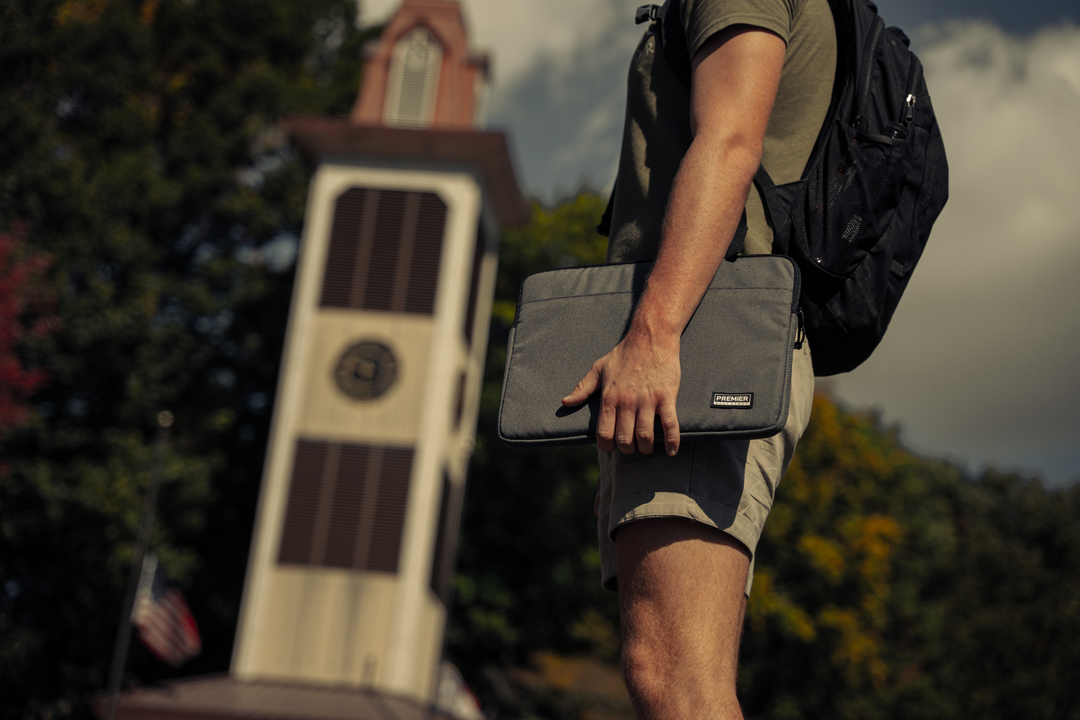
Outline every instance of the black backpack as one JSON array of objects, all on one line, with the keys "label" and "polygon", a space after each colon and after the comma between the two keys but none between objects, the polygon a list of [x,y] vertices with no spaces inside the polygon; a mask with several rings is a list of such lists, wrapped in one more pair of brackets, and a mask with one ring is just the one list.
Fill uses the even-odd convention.
[{"label": "black backpack", "polygon": [[[777,187],[761,167],[754,181],[762,193],[767,217],[774,231],[774,251],[794,258],[803,273],[801,303],[817,376],[847,372],[863,362],[880,342],[928,239],[931,227],[948,198],[948,169],[943,143],[918,58],[908,49],[909,39],[897,28],[887,28],[870,0],[829,0],[837,32],[837,67],[830,109],[800,180]],[[638,21],[658,20],[663,51],[682,78],[689,84],[690,62],[676,0],[667,0],[662,8],[646,6],[638,10]]]}]

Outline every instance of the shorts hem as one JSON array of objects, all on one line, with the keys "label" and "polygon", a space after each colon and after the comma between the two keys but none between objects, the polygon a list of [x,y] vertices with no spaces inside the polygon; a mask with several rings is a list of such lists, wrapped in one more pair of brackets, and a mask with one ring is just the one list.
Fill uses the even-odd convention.
[{"label": "shorts hem", "polygon": [[608,535],[610,539],[615,530],[622,525],[638,520],[661,517],[682,517],[714,527],[729,534],[742,543],[753,557],[762,528],[758,527],[748,518],[729,506],[700,496],[669,492],[649,492],[622,498],[612,503],[610,517],[618,518],[614,523],[609,522]]},{"label": "shorts hem", "polygon": [[[614,544],[613,533],[618,527],[635,521],[654,518],[684,518],[713,527],[731,536],[746,547],[752,558],[745,593],[749,595],[753,574],[753,558],[762,529],[756,526],[754,522],[731,507],[706,498],[678,493],[652,492],[623,498],[611,504],[611,517],[618,517],[617,521],[608,527],[608,537]],[[611,551],[601,554],[602,586],[611,591],[617,591],[617,555],[613,544]]]}]

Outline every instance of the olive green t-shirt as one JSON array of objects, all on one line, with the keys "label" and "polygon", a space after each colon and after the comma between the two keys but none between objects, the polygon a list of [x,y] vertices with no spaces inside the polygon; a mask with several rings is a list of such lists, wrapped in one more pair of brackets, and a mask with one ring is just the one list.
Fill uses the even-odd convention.
[{"label": "olive green t-shirt", "polygon": [[[764,141],[762,163],[776,184],[798,180],[809,157],[830,102],[836,62],[835,28],[827,0],[681,0],[680,8],[691,58],[714,33],[734,24],[748,24],[776,32],[788,46],[777,94]],[[675,175],[692,139],[690,128],[690,91],[665,58],[655,27],[649,29],[636,50],[629,73],[627,106],[608,252],[608,262],[625,262],[655,259],[658,250],[663,219]],[[772,230],[768,227],[759,193],[752,189],[746,205],[748,232],[743,251],[748,254],[769,253],[772,249]]]}]

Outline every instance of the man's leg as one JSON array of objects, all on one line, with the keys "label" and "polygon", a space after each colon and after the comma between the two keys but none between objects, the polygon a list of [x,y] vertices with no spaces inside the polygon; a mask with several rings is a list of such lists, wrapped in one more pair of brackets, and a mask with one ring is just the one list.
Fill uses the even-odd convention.
[{"label": "man's leg", "polygon": [[618,569],[618,590],[623,636],[623,670],[638,716],[644,720],[742,720],[743,716],[735,695],[738,651],[746,603],[745,590],[750,555],[744,546],[722,531],[700,523],[676,518],[641,519],[619,527],[615,534]]}]

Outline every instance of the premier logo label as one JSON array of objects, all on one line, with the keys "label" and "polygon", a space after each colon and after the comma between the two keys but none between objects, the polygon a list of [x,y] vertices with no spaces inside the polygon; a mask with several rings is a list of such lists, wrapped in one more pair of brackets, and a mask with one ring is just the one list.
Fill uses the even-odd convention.
[{"label": "premier logo label", "polygon": [[746,408],[748,409],[753,407],[753,393],[731,393],[713,392],[711,407],[716,408]]}]

